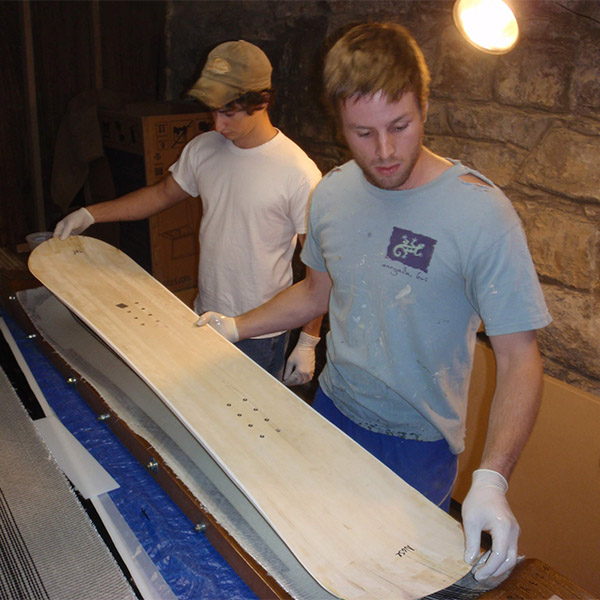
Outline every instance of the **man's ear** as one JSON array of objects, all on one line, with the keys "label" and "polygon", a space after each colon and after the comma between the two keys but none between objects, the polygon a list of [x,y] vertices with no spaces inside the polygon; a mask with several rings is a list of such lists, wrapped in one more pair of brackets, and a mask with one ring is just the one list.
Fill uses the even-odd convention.
[{"label": "man's ear", "polygon": [[268,109],[269,104],[270,103],[266,102],[258,105],[254,105],[251,109],[252,112],[248,113],[249,114],[254,114],[258,112],[265,111]]},{"label": "man's ear", "polygon": [[423,123],[426,123],[428,116],[429,102],[427,101],[424,108],[423,121]]}]

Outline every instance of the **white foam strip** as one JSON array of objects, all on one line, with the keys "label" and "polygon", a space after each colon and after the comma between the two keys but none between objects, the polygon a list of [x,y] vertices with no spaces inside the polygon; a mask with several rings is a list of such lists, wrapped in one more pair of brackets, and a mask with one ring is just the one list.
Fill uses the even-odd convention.
[{"label": "white foam strip", "polygon": [[14,356],[30,387],[37,399],[46,417],[56,416],[53,410],[48,403],[46,399],[29,368],[4,319],[0,317],[0,329],[13,353]]},{"label": "white foam strip", "polygon": [[120,487],[114,479],[60,421],[57,417],[48,417],[32,421],[35,427],[44,440],[61,469],[85,499],[102,494]]},{"label": "white foam strip", "polygon": [[103,494],[90,499],[107,530],[121,557],[125,563],[140,593],[145,600],[176,600],[176,597],[120,513],[115,505],[107,494]]}]

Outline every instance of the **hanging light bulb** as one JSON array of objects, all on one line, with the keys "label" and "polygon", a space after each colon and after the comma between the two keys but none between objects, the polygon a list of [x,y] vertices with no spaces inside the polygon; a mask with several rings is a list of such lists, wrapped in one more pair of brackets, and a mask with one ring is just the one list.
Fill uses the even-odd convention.
[{"label": "hanging light bulb", "polygon": [[516,19],[512,11],[504,0],[457,0],[454,6],[453,15],[455,23],[460,32],[467,41],[479,49],[489,53],[500,54],[510,51],[515,45],[518,39],[519,31]]}]

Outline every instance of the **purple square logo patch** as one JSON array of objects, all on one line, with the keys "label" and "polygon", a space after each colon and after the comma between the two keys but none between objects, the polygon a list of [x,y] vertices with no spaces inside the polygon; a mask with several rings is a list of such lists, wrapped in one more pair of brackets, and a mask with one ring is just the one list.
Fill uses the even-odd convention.
[{"label": "purple square logo patch", "polygon": [[431,238],[405,229],[394,227],[393,230],[387,252],[387,257],[394,261],[398,261],[408,266],[422,271],[427,273],[429,266],[437,240]]}]

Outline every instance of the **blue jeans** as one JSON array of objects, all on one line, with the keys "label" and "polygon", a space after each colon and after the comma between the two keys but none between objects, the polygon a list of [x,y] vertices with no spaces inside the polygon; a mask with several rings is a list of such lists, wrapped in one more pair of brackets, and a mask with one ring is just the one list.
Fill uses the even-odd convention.
[{"label": "blue jeans", "polygon": [[279,380],[282,380],[285,361],[285,353],[289,336],[287,332],[278,336],[258,339],[248,339],[237,342],[236,346],[264,369]]},{"label": "blue jeans", "polygon": [[348,435],[398,475],[407,483],[445,511],[449,511],[451,492],[456,477],[458,462],[458,457],[451,452],[445,439],[432,442],[425,442],[372,432],[358,425],[341,413],[330,398],[319,387],[312,405],[314,409]]}]

